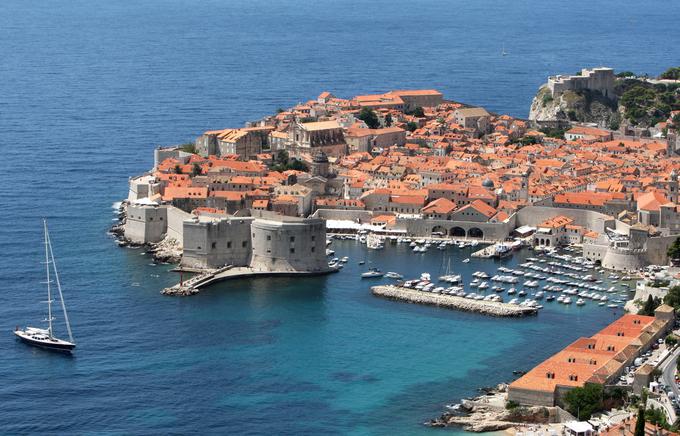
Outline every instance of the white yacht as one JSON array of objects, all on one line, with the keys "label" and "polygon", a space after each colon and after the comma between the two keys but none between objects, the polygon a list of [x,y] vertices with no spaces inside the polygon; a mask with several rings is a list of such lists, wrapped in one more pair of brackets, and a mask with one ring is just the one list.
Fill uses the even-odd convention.
[{"label": "white yacht", "polygon": [[[39,347],[51,350],[65,352],[71,352],[76,346],[72,333],[62,291],[52,248],[46,220],[43,220],[44,228],[45,260],[46,271],[47,299],[47,318],[48,328],[25,327],[24,329],[16,328],[14,332],[17,338],[28,344]],[[68,341],[63,339],[58,338],[54,335],[53,324],[54,319],[52,311],[52,283],[56,284],[57,291],[64,318],[65,324],[69,339]],[[52,282],[52,275],[54,279]]]},{"label": "white yacht", "polygon": [[370,268],[368,271],[361,274],[361,278],[376,278],[381,277],[385,274],[382,272],[377,268]]}]

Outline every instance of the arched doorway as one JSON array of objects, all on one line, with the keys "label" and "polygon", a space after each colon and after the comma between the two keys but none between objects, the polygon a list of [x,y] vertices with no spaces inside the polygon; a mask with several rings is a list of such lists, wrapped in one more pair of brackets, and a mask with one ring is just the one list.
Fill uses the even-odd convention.
[{"label": "arched doorway", "polygon": [[484,237],[483,231],[480,229],[475,227],[468,229],[468,236],[471,238],[480,238],[480,239]]},{"label": "arched doorway", "polygon": [[452,227],[449,232],[450,236],[455,237],[465,237],[466,235],[466,233],[464,229],[460,227]]}]

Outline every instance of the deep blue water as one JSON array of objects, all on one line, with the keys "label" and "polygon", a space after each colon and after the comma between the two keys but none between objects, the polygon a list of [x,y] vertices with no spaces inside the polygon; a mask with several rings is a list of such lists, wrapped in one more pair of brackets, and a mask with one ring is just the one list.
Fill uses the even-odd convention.
[{"label": "deep blue water", "polygon": [[[329,90],[341,96],[414,87],[438,88],[448,97],[524,117],[536,88],[552,73],[569,73],[598,64],[653,74],[680,63],[680,7],[671,0],[650,4],[604,0],[596,2],[388,1],[125,1],[77,0],[66,2],[5,0],[0,3],[0,219],[0,281],[0,376],[0,434],[397,434],[432,433],[419,423],[438,414],[443,404],[474,393],[476,388],[510,379],[513,369],[528,368],[580,335],[589,335],[615,317],[602,308],[548,307],[535,318],[508,321],[372,298],[355,262],[364,252],[349,242],[335,248],[353,259],[344,271],[331,277],[292,281],[287,279],[228,282],[192,298],[164,298],[158,290],[178,279],[135,250],[118,249],[105,233],[111,222],[111,204],[125,196],[127,176],[149,169],[154,145],[189,141],[206,129],[235,126]],[[78,348],[71,359],[16,344],[11,331],[16,325],[42,320],[41,216],[48,216]],[[417,257],[401,248],[390,247],[375,258],[378,266],[411,274],[439,269],[440,251]],[[466,269],[494,269],[494,263],[471,264]],[[509,56],[499,56],[503,43]]]}]

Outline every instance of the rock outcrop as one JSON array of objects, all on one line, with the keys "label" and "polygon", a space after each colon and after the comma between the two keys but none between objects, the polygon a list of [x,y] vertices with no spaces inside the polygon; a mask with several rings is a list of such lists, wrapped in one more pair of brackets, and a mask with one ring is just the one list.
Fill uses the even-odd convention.
[{"label": "rock outcrop", "polygon": [[529,117],[530,120],[541,121],[574,121],[594,123],[606,128],[615,127],[620,122],[621,118],[616,101],[608,98],[596,91],[583,90],[579,91],[569,91],[561,93],[554,98],[547,86],[542,86],[532,101]]},{"label": "rock outcrop", "polygon": [[475,432],[483,432],[504,430],[523,424],[548,424],[562,421],[562,410],[557,407],[526,407],[518,406],[509,409],[505,407],[506,402],[505,385],[500,385],[494,392],[471,400],[463,400],[459,408],[459,412],[447,412],[438,418],[424,424],[435,427],[462,426],[464,430]]}]

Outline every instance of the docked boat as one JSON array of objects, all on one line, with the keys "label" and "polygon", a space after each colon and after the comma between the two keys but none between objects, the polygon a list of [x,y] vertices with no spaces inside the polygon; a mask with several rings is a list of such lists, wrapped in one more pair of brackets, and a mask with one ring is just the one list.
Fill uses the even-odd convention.
[{"label": "docked boat", "polygon": [[395,272],[389,271],[391,272],[387,272],[385,275],[386,278],[398,279],[402,279],[403,277],[404,276],[400,274]]},{"label": "docked boat", "polygon": [[468,263],[471,261],[469,260],[471,259],[467,258],[463,260],[462,263]]},{"label": "docked boat", "polygon": [[[46,270],[47,300],[47,317],[48,329],[27,326],[23,329],[17,327],[14,332],[16,337],[27,344],[51,350],[65,352],[71,352],[76,346],[72,333],[60,283],[59,276],[56,266],[46,220],[43,220],[44,226],[45,262]],[[56,283],[56,288],[62,310],[63,311],[64,321],[68,335],[68,340],[61,339],[55,336],[53,326],[54,317],[52,311],[53,295],[52,283]]]},{"label": "docked boat", "polygon": [[381,277],[385,274],[382,272],[377,268],[370,268],[368,271],[361,274],[361,278],[376,278]]}]

